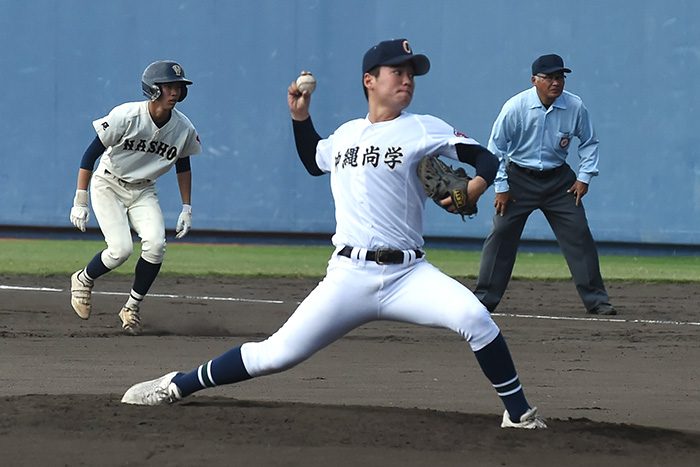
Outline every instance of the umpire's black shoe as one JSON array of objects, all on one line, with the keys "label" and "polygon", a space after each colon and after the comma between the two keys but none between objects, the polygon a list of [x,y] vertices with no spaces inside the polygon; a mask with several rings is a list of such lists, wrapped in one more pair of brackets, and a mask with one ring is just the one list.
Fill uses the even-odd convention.
[{"label": "umpire's black shoe", "polygon": [[608,303],[603,303],[598,305],[592,309],[588,311],[589,314],[602,315],[616,315],[617,313],[616,309],[612,305]]}]

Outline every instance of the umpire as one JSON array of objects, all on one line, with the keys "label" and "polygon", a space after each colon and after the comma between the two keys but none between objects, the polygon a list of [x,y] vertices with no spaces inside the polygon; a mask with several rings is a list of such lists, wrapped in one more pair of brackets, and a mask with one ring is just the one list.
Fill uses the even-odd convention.
[{"label": "umpire", "polygon": [[[592,178],[598,174],[598,140],[587,110],[580,97],[564,90],[566,74],[572,71],[565,67],[561,57],[554,54],[540,56],[532,63],[532,87],[510,98],[504,105],[493,126],[488,147],[499,159],[500,163],[495,182],[495,213],[492,230],[484,244],[475,295],[491,311],[495,310],[505,292],[513,270],[521,235],[529,215],[537,208],[542,211],[555,235],[566,260],[578,292],[588,313],[600,315],[616,315],[616,310],[611,304],[601,276],[596,245],[591,234],[582,201]],[[566,162],[569,146],[575,136],[579,141],[579,167],[577,175]]]}]

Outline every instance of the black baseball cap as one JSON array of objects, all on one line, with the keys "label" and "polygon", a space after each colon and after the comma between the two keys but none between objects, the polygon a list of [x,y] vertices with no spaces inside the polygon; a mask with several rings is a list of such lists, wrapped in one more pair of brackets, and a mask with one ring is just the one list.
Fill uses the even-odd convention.
[{"label": "black baseball cap", "polygon": [[407,39],[394,39],[392,40],[383,41],[370,48],[364,55],[362,67],[365,73],[378,66],[386,65],[389,66],[398,65],[408,61],[412,62],[415,76],[424,75],[430,70],[430,62],[426,55],[418,54],[414,55]]},{"label": "black baseball cap", "polygon": [[548,74],[560,72],[571,73],[570,69],[565,67],[563,60],[559,55],[553,54],[546,55],[542,55],[535,60],[532,65],[532,75],[543,74]]}]

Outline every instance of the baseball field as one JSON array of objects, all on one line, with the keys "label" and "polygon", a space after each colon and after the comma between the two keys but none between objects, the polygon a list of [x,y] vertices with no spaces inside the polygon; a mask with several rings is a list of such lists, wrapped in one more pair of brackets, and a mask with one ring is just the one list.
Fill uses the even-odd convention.
[{"label": "baseball field", "polygon": [[[142,308],[143,335],[135,337],[122,334],[117,314],[131,286],[132,261],[95,283],[92,318],[82,322],[70,308],[69,275],[99,250],[101,242],[4,240],[0,240],[0,448],[3,465],[112,465],[417,466],[430,465],[521,466],[696,466],[700,457],[700,277],[699,257],[657,258],[601,257],[601,267],[618,316],[602,317],[586,315],[560,255],[522,254],[504,302],[493,315],[508,342],[529,400],[547,420],[549,430],[528,431],[499,429],[502,406],[466,344],[448,331],[381,321],[359,328],[290,371],[201,392],[176,405],[161,407],[140,407],[120,405],[121,394],[132,384],[175,370],[187,371],[242,342],[263,339],[276,330],[322,277],[330,247],[170,245],[164,266]],[[472,288],[479,253],[428,249],[428,259]]]}]

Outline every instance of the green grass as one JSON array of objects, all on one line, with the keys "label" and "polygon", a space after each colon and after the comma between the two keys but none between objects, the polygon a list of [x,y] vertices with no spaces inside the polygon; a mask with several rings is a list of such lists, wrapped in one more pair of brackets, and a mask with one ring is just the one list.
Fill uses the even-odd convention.
[{"label": "green grass", "polygon": [[[161,274],[200,276],[214,275],[223,276],[264,276],[323,277],[332,246],[241,245],[235,244],[193,244],[170,242]],[[67,275],[84,266],[94,254],[104,248],[105,244],[99,241],[47,240],[28,240],[0,239],[0,274],[12,275],[16,274],[46,276],[53,275]],[[601,256],[600,260],[603,276],[607,280],[686,282],[700,282],[700,256]],[[521,253],[517,259],[514,275],[515,279],[539,279],[546,280],[569,279],[570,275],[562,255],[545,253]],[[442,249],[427,249],[429,261],[451,276],[474,278],[477,274],[480,252]],[[134,253],[126,264],[115,270],[113,274],[132,274],[140,250],[137,242]]]}]

